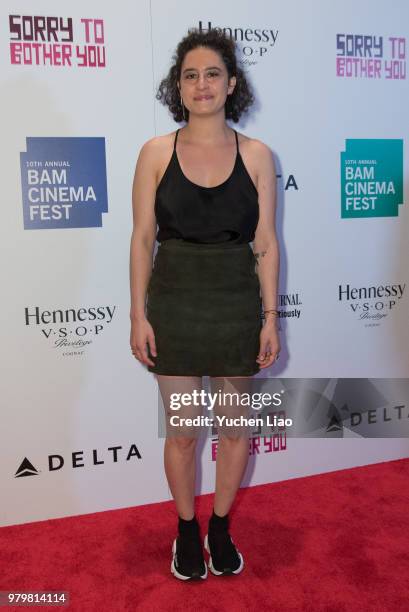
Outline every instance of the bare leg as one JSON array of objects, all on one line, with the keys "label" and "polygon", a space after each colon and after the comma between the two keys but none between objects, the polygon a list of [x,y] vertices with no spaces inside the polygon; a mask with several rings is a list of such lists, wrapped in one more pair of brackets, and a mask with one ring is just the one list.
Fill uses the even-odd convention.
[{"label": "bare leg", "polygon": [[166,417],[167,435],[164,447],[164,467],[170,490],[175,501],[178,514],[182,519],[189,520],[194,517],[194,499],[196,464],[196,444],[200,429],[196,427],[171,427],[169,418],[176,415],[182,418],[194,418],[202,413],[202,406],[182,406],[177,410],[172,410],[170,406],[171,394],[193,393],[191,391],[202,389],[202,377],[191,377],[156,375],[164,407]]},{"label": "bare leg", "polygon": [[[228,427],[219,427],[219,436],[216,463],[216,485],[214,503],[214,511],[219,517],[228,514],[244,474],[249,455],[249,428],[241,426],[237,427],[226,426]],[[223,393],[237,393],[240,397],[240,393],[251,393],[251,378],[237,378],[233,377],[227,378],[215,377],[210,380],[213,394],[219,390]],[[221,405],[217,404],[214,408],[215,415],[226,416],[227,418],[244,416],[248,417],[249,410],[248,406],[232,405]]]}]

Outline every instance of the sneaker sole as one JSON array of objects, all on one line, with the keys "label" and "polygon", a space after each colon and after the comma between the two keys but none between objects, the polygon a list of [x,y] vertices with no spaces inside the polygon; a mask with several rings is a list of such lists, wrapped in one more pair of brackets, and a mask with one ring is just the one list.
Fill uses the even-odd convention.
[{"label": "sneaker sole", "polygon": [[175,564],[176,550],[176,537],[172,546],[172,553],[171,572],[175,577],[181,580],[193,580],[206,579],[208,574],[206,564],[204,564],[205,572],[203,575],[193,577],[184,575],[179,572],[176,568]]},{"label": "sneaker sole", "polygon": [[243,570],[244,566],[244,560],[242,555],[236,548],[238,555],[240,559],[240,566],[235,570],[227,572],[218,570],[214,567],[212,559],[209,545],[208,540],[208,534],[205,535],[204,542],[204,547],[206,551],[207,551],[209,555],[209,559],[208,566],[211,572],[216,576],[238,574]]}]

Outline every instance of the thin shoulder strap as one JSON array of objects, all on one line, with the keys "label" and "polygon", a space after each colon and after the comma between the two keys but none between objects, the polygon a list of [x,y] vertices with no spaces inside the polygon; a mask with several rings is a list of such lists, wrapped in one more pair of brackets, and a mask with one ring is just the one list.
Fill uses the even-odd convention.
[{"label": "thin shoulder strap", "polygon": [[238,135],[237,134],[236,129],[235,131],[233,127],[234,134],[235,132],[236,143],[237,153],[239,153]]},{"label": "thin shoulder strap", "polygon": [[177,129],[174,140],[174,145],[173,149],[175,152],[176,147],[176,143],[180,127],[179,129]]}]

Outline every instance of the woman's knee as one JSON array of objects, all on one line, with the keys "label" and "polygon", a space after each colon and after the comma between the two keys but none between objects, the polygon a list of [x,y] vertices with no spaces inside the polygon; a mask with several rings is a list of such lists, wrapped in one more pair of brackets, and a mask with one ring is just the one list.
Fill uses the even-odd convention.
[{"label": "woman's knee", "polygon": [[249,437],[250,437],[249,433],[241,430],[236,430],[234,431],[227,430],[223,431],[219,430],[218,439],[218,444],[223,444],[227,446],[236,446],[240,443],[249,443]]},{"label": "woman's knee", "polygon": [[177,450],[181,453],[189,454],[194,452],[197,444],[197,437],[193,437],[186,435],[179,435],[177,436],[173,435],[169,435],[166,439],[166,444],[170,447]]}]

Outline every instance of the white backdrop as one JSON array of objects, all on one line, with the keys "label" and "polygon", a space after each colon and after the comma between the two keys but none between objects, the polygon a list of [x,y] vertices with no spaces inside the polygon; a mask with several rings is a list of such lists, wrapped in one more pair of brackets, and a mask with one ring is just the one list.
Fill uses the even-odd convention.
[{"label": "white backdrop", "polygon": [[[295,299],[299,306],[281,306],[282,311],[300,310],[298,317],[283,318],[282,355],[268,377],[406,377],[408,368],[408,207],[401,202],[397,216],[341,218],[341,153],[347,149],[347,140],[403,140],[404,197],[407,201],[408,78],[387,79],[393,37],[409,40],[409,8],[404,0],[393,3],[345,0],[341,5],[315,0],[283,3],[239,0],[234,11],[218,2],[185,1],[170,5],[162,1],[119,2],[109,7],[91,0],[58,8],[49,0],[36,3],[35,14],[29,1],[1,4],[1,156],[3,199],[2,367],[1,490],[1,526],[161,501],[170,497],[162,465],[163,440],[157,437],[158,402],[155,378],[133,358],[129,346],[129,244],[132,227],[131,186],[138,151],[147,139],[177,128],[167,110],[154,99],[157,86],[169,68],[174,48],[190,27],[230,27],[239,45],[239,58],[258,96],[254,111],[236,129],[268,144],[274,155],[279,176],[277,226],[281,247],[280,295]],[[407,439],[356,439],[352,437],[334,440],[287,440],[286,449],[276,450],[262,442],[260,454],[252,455],[243,485],[263,483],[409,456]],[[83,221],[41,219],[36,227],[23,223],[29,207],[24,186],[28,176],[24,153],[32,160],[69,161],[67,184],[94,185],[99,210],[104,210],[104,180],[107,186],[107,211],[88,217],[94,203],[73,202],[73,209]],[[336,75],[337,34],[366,36],[367,56],[375,54],[382,36],[381,77]],[[339,300],[339,290],[401,284],[403,294],[392,306],[389,299]],[[197,492],[211,492],[215,485],[210,439],[202,447]],[[95,51],[106,65],[80,66],[84,47],[92,60]],[[71,65],[58,65],[61,45],[71,54]],[[26,59],[37,50],[39,62],[16,64],[23,48]],[[381,320],[360,318],[368,302],[370,313],[387,313]],[[393,181],[402,180],[401,159],[394,163]],[[33,39],[34,15],[59,19],[37,23],[37,32]],[[406,70],[406,57],[401,53],[395,68]],[[54,66],[43,57],[53,44]],[[74,311],[53,321],[52,311]],[[86,346],[58,344],[89,340]],[[46,138],[56,138],[58,155]],[[25,41],[18,39],[24,23]]]}]

